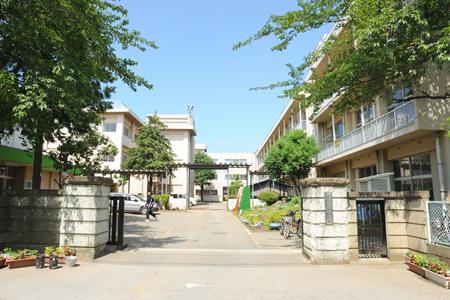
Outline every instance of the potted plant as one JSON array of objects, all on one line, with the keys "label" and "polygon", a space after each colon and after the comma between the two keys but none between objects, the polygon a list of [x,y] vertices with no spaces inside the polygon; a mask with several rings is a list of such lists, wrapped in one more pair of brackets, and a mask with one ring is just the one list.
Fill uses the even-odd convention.
[{"label": "potted plant", "polygon": [[427,268],[425,271],[425,277],[430,280],[446,288],[450,288],[450,271],[447,264],[439,259],[435,257],[430,257],[429,259],[429,263]]},{"label": "potted plant", "polygon": [[408,266],[409,270],[423,277],[425,277],[425,269],[428,265],[428,260],[426,256],[418,254],[411,254],[409,257],[409,261],[406,262]]},{"label": "potted plant", "polygon": [[77,260],[76,251],[73,249],[66,245],[65,244],[64,249],[65,261],[68,266],[73,267],[76,265]]},{"label": "potted plant", "polygon": [[5,248],[3,251],[7,257],[7,261],[6,262],[8,265],[9,269],[31,266],[35,265],[36,260],[36,256],[38,252],[37,250],[32,249],[14,250],[10,248]]}]

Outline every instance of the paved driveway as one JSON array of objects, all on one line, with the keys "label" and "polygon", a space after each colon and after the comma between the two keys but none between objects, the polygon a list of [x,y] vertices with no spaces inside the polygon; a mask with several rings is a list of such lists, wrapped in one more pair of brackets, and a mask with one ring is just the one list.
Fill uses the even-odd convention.
[{"label": "paved driveway", "polygon": [[91,263],[84,263],[75,269],[65,267],[55,271],[27,268],[12,270],[0,269],[0,299],[203,299],[421,299],[450,299],[450,292],[427,281],[407,271],[402,263],[359,263],[348,265],[319,266],[311,264],[300,255],[298,240],[286,241],[276,233],[262,233],[248,232],[236,218],[224,210],[222,204],[198,207],[189,212],[162,212],[158,221],[144,222],[144,215],[127,215],[126,241],[131,245],[127,250],[107,255]]}]

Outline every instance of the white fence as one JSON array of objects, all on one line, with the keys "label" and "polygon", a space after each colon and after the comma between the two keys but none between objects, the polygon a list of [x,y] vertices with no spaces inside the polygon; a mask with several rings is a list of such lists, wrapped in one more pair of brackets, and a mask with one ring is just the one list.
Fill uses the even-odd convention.
[{"label": "white fence", "polygon": [[450,246],[450,202],[446,201],[427,201],[428,217],[428,221],[429,239],[431,243],[447,246]]},{"label": "white fence", "polygon": [[409,101],[401,106],[368,123],[361,127],[354,130],[338,139],[334,142],[323,147],[317,155],[317,160],[320,161],[335,155],[351,149],[376,139],[394,131],[414,123],[416,119],[416,114],[414,101]]}]

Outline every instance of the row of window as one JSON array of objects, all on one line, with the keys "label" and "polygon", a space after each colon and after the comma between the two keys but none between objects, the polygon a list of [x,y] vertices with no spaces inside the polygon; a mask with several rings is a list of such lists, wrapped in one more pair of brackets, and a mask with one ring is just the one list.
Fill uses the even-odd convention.
[{"label": "row of window", "polygon": [[[209,195],[213,196],[217,196],[218,195],[218,191],[216,190],[205,190],[207,189],[203,190],[203,195],[205,196],[209,196]],[[195,193],[198,197],[201,193],[201,190],[199,189],[198,188],[195,192]]]},{"label": "row of window", "polygon": [[[387,100],[388,112],[402,105],[406,102],[408,102],[404,100],[412,93],[412,89],[407,86],[399,86],[394,88],[392,98]],[[366,104],[361,107],[361,109],[355,112],[356,118],[356,128],[360,128],[363,124],[366,124],[370,122],[375,119],[375,104]],[[344,122],[341,120],[335,123],[335,132],[336,138],[340,138],[345,135],[345,129]],[[333,142],[332,131],[331,126],[326,128],[326,132],[322,132],[322,140],[328,143]]]},{"label": "row of window", "polygon": [[228,164],[247,164],[247,159],[225,159],[225,163]]},{"label": "row of window", "polygon": [[[114,122],[104,122],[103,125],[103,132],[116,132],[117,128],[117,124]],[[132,131],[129,127],[125,126],[124,127],[124,136],[125,136],[131,139],[133,138]]]},{"label": "row of window", "polygon": [[236,176],[236,179],[243,180],[243,181],[247,180],[247,176],[244,174],[239,174],[241,175],[235,174],[226,174],[225,176],[225,180],[234,180]]},{"label": "row of window", "polygon": [[[394,178],[394,185],[395,191],[405,191],[426,190],[430,191],[430,197],[433,198],[433,192],[432,175],[430,154],[419,154],[392,161],[393,162]],[[359,178],[363,178],[375,175],[378,173],[375,165],[370,166],[358,169]]]}]

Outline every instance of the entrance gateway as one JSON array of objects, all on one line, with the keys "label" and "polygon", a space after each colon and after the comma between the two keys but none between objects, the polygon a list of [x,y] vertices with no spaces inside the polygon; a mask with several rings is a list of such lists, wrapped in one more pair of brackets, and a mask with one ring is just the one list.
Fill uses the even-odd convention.
[{"label": "entrance gateway", "polygon": [[364,256],[387,257],[386,231],[385,222],[384,199],[360,198],[356,200],[357,214],[357,223],[358,245],[359,255]]}]

